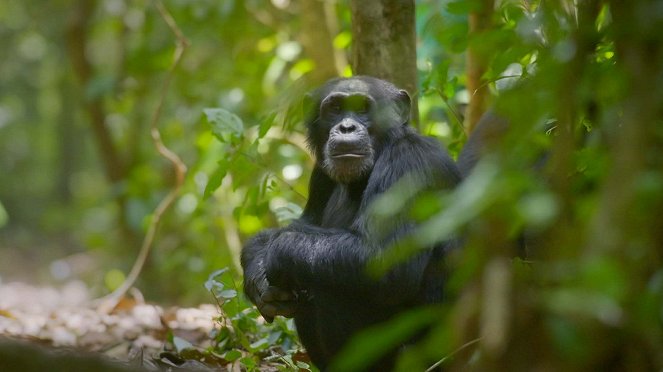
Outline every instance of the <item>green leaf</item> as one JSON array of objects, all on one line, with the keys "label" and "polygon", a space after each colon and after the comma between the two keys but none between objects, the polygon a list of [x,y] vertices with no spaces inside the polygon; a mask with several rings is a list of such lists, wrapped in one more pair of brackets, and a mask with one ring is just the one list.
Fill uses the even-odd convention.
[{"label": "green leaf", "polygon": [[252,370],[256,368],[257,366],[257,364],[255,360],[251,357],[245,357],[240,360],[241,365],[248,368],[250,370]]},{"label": "green leaf", "polygon": [[362,370],[398,345],[405,341],[421,330],[425,326],[435,321],[439,317],[439,313],[435,307],[424,307],[415,309],[399,315],[390,322],[372,327],[363,331],[352,338],[341,351],[334,360],[330,370],[337,371],[349,371]]},{"label": "green leaf", "polygon": [[205,288],[209,291],[213,291],[215,289],[223,290],[224,288],[224,284],[220,282],[213,279],[208,279],[204,284]]},{"label": "green leaf", "polygon": [[289,203],[285,206],[276,208],[274,212],[276,216],[279,223],[283,223],[285,222],[294,220],[300,217],[303,211],[299,205],[293,203]]},{"label": "green leaf", "polygon": [[280,339],[283,334],[283,331],[277,331],[271,333],[268,338],[268,343],[270,344],[274,344]]},{"label": "green leaf", "polygon": [[310,370],[310,365],[304,362],[298,361],[297,360],[296,365],[297,367],[304,370]]},{"label": "green leaf", "polygon": [[268,338],[264,338],[250,344],[251,351],[255,352],[256,351],[267,349],[269,345],[269,343]]},{"label": "green leaf", "polygon": [[262,120],[261,121],[259,127],[259,131],[258,136],[259,138],[263,138],[267,133],[272,126],[276,117],[276,113],[272,113]]},{"label": "green leaf", "polygon": [[220,280],[221,275],[228,271],[228,267],[216,270],[209,275],[208,278],[204,284],[205,288],[209,291],[213,291],[214,289],[218,289],[219,291],[223,291],[225,287],[223,283]]},{"label": "green leaf", "polygon": [[219,297],[227,300],[230,299],[237,297],[237,291],[232,289],[228,289],[222,291],[217,294],[217,297]]},{"label": "green leaf", "polygon": [[242,356],[242,353],[238,350],[230,350],[223,354],[222,357],[227,361],[232,362],[238,359]]},{"label": "green leaf", "polygon": [[335,48],[341,50],[345,49],[346,48],[351,44],[352,40],[352,33],[348,31],[345,31],[341,32],[334,38],[333,43]]},{"label": "green leaf", "polygon": [[233,139],[241,138],[244,128],[242,120],[236,115],[222,108],[207,108],[203,110],[206,116],[207,120],[211,125],[214,136],[222,142],[232,142]]},{"label": "green leaf", "polygon": [[215,337],[214,337],[216,341],[220,344],[222,342],[227,340],[232,334],[228,327],[221,327]]},{"label": "green leaf", "polygon": [[209,275],[207,280],[204,284],[205,288],[212,293],[215,297],[226,300],[232,299],[237,297],[237,291],[233,289],[226,289],[224,284],[221,280],[221,276],[228,271],[228,268],[224,268],[215,271]]},{"label": "green leaf", "polygon": [[0,227],[2,227],[8,223],[9,219],[8,213],[6,211],[1,202],[0,203]]},{"label": "green leaf", "polygon": [[204,191],[203,199],[207,199],[215,191],[221,186],[222,182],[226,175],[230,164],[229,160],[223,159],[218,162],[218,166],[216,170],[212,174],[209,179]]},{"label": "green leaf", "polygon": [[208,279],[209,280],[213,280],[216,278],[229,271],[229,267],[225,267],[217,270],[216,270],[209,274]]}]

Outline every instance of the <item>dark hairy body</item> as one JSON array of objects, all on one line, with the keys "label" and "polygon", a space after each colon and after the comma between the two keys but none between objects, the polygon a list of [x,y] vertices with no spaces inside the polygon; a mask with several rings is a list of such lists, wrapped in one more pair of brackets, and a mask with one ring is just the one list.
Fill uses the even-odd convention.
[{"label": "dark hairy body", "polygon": [[[323,371],[354,334],[370,326],[387,320],[405,309],[438,302],[442,300],[445,274],[442,260],[451,244],[443,244],[424,250],[392,268],[380,279],[369,275],[366,269],[369,262],[380,259],[383,252],[417,227],[405,210],[385,221],[376,222],[370,207],[372,202],[396,183],[410,182],[421,190],[452,189],[460,180],[460,174],[453,161],[437,141],[420,135],[409,126],[410,99],[407,93],[382,80],[362,76],[332,80],[308,96],[305,103],[309,144],[317,160],[309,183],[309,197],[302,216],[287,227],[262,231],[246,243],[242,253],[242,265],[245,271],[244,287],[247,295],[268,322],[278,315],[294,318],[300,338],[313,361]],[[389,370],[395,355],[395,351],[371,367],[375,370]]]}]

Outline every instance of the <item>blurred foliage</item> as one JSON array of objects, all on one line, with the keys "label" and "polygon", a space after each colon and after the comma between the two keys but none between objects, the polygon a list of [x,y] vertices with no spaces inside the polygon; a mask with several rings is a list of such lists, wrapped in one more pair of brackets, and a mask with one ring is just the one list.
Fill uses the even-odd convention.
[{"label": "blurred foliage", "polygon": [[[86,37],[85,51],[94,71],[87,85],[80,88],[76,72],[72,67],[65,35],[79,4],[62,1],[44,3],[39,1],[11,2],[0,4],[0,33],[4,52],[0,67],[0,167],[4,176],[0,186],[0,200],[3,206],[2,249],[23,250],[28,257],[41,256],[43,240],[58,250],[43,255],[51,258],[88,250],[106,258],[103,270],[128,270],[137,252],[136,236],[141,237],[154,207],[172,184],[172,171],[154,150],[147,130],[161,92],[159,88],[173,59],[174,38],[151,1],[106,0],[95,2]],[[304,204],[309,160],[300,135],[290,133],[297,122],[283,116],[284,99],[300,99],[301,92],[290,96],[281,93],[305,72],[307,63],[296,37],[298,30],[297,10],[283,2],[251,1],[169,1],[165,4],[193,46],[189,48],[170,88],[159,125],[166,144],[183,158],[189,169],[184,192],[166,217],[140,286],[152,296],[197,302],[206,297],[200,284],[213,269],[231,264],[237,269],[237,254],[243,237],[277,221],[271,211]],[[105,124],[127,170],[121,182],[107,182],[84,104],[95,98],[102,98]],[[227,142],[220,143],[212,137],[204,112],[207,107],[224,107],[215,114],[227,113],[246,124],[247,133],[238,132]],[[221,187],[223,165],[232,161],[234,172]],[[229,157],[229,147],[237,145],[240,140],[246,147]],[[263,139],[271,125],[283,130]],[[103,277],[87,273],[97,285],[103,286]],[[118,209],[117,196],[126,199],[126,208]],[[176,279],[165,283],[161,278],[176,275]],[[203,193],[221,186],[214,195]]]},{"label": "blurred foliage", "polygon": [[[490,63],[484,78],[491,90],[496,110],[511,119],[512,126],[493,156],[487,157],[461,187],[449,194],[421,194],[408,206],[423,225],[408,245],[410,252],[451,236],[465,235],[465,248],[450,255],[449,305],[403,315],[391,328],[372,330],[383,342],[372,343],[361,336],[345,356],[349,367],[360,364],[408,333],[409,328],[432,324],[435,330],[417,347],[409,348],[401,360],[402,369],[424,370],[434,360],[462,368],[469,359],[476,368],[578,370],[599,369],[660,370],[663,366],[663,162],[663,83],[663,15],[659,1],[498,1],[493,13],[494,28],[468,39],[467,16],[481,1],[421,0],[417,2],[419,105],[423,133],[438,137],[455,157],[467,138],[462,128],[463,110],[473,92],[466,92],[465,51],[471,42]],[[118,283],[137,255],[136,236],[142,236],[152,210],[173,183],[172,171],[153,149],[147,129],[176,46],[172,34],[150,1],[101,0],[94,2],[83,47],[93,73],[82,87],[65,40],[74,12],[81,2],[24,0],[0,3],[0,209],[0,255],[16,250],[28,265],[84,251],[99,257],[101,270],[50,270],[57,280],[83,275],[103,293]],[[285,224],[298,216],[306,199],[307,180],[312,164],[306,149],[299,107],[307,75],[316,65],[304,54],[298,34],[302,33],[298,3],[290,0],[198,1],[170,0],[164,2],[191,44],[176,73],[159,124],[164,142],[182,157],[189,169],[183,193],[166,216],[139,286],[150,298],[188,303],[208,300],[202,284],[215,268],[229,267],[229,280],[239,281],[238,253],[244,238],[266,227]],[[235,292],[225,292],[223,307],[233,324],[219,331],[217,352],[228,359],[244,357],[247,370],[276,344],[281,345],[285,364],[293,363],[294,338],[291,322],[279,318],[275,327],[261,324],[255,311]],[[124,166],[125,177],[117,183],[107,181],[85,104],[97,99],[102,103],[104,124]],[[336,3],[340,32],[333,41],[334,47],[347,53],[352,40],[347,2]],[[517,259],[513,241],[525,242],[526,258]]]}]

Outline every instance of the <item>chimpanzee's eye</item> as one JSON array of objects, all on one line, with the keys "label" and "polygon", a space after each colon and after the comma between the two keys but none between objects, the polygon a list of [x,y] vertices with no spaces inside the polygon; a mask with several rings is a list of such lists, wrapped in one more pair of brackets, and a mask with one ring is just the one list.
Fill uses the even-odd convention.
[{"label": "chimpanzee's eye", "polygon": [[359,114],[364,114],[368,113],[369,109],[369,102],[365,96],[361,95],[354,95],[347,98],[346,102],[347,110]]},{"label": "chimpanzee's eye", "polygon": [[322,106],[322,110],[329,113],[336,114],[342,112],[343,108],[343,106],[342,97],[338,97],[332,96],[324,100]]}]

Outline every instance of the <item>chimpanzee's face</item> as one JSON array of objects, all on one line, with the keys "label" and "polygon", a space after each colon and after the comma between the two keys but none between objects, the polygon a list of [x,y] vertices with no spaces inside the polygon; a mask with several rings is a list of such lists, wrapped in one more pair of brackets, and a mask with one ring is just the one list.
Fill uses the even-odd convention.
[{"label": "chimpanzee's face", "polygon": [[[309,144],[315,152],[319,163],[330,178],[337,182],[347,184],[365,177],[370,174],[380,149],[380,140],[386,135],[390,128],[406,123],[409,118],[409,95],[392,86],[382,87],[375,83],[372,78],[362,77],[336,80],[316,92],[317,97],[310,97],[309,110],[313,111],[314,117],[309,123]],[[404,110],[408,116],[404,118]]]}]

